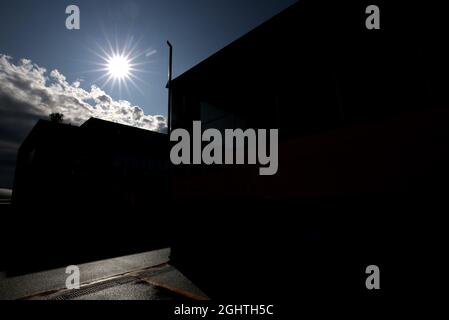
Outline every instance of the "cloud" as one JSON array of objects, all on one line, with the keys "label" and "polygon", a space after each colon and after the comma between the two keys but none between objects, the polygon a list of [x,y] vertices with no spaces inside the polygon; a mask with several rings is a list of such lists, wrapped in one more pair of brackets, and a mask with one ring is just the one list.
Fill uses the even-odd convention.
[{"label": "cloud", "polygon": [[146,53],[145,54],[146,57],[150,57],[157,53],[157,50],[153,49],[147,49]]},{"label": "cloud", "polygon": [[166,119],[162,116],[147,115],[141,108],[125,100],[115,100],[100,88],[94,85],[87,90],[81,88],[81,83],[77,81],[70,83],[64,75],[58,70],[48,71],[27,59],[22,59],[15,63],[11,57],[0,54],[0,186],[11,187],[17,148],[35,124],[38,119],[48,119],[49,114],[57,112],[64,114],[64,120],[75,125],[80,125],[89,118],[93,117],[153,131],[164,131],[166,127]]}]

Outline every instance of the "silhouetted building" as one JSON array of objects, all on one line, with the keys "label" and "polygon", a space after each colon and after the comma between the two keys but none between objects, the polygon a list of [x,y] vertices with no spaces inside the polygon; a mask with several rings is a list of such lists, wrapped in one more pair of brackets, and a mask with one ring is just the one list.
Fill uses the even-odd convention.
[{"label": "silhouetted building", "polygon": [[[432,119],[436,116],[434,108],[439,105],[438,79],[432,76],[436,70],[426,58],[432,47],[424,47],[426,36],[423,30],[412,29],[407,33],[402,32],[401,26],[391,22],[384,15],[383,26],[389,31],[365,29],[365,7],[351,2],[299,1],[291,7],[237,40],[172,81],[171,90],[173,101],[172,127],[191,130],[193,121],[202,121],[203,129],[214,128],[219,130],[241,128],[279,129],[280,140],[279,174],[274,177],[259,177],[257,168],[219,168],[218,172],[210,167],[203,170],[190,166],[185,167],[197,178],[197,188],[184,188],[192,181],[180,179],[173,189],[176,196],[187,198],[208,196],[214,198],[281,198],[406,191],[413,185],[420,185],[413,180],[428,174],[418,171],[425,168],[419,164],[436,160],[423,155],[423,148],[437,140],[430,141],[433,131],[439,132]],[[396,12],[396,7],[384,5],[384,12]],[[401,162],[393,159],[404,159],[412,169],[406,170]],[[430,136],[421,136],[426,131]]]},{"label": "silhouetted building", "polygon": [[150,202],[167,198],[168,190],[168,140],[167,135],[92,118],[79,127],[46,121],[39,121],[21,146],[18,155],[13,197],[14,205],[21,206],[42,207],[48,209],[63,208],[96,208],[103,209],[110,208],[131,210],[146,208]]},{"label": "silhouetted building", "polygon": [[[133,235],[137,224],[151,236],[157,229],[172,242],[172,262],[211,297],[281,299],[292,295],[284,289],[293,289],[307,295],[328,293],[359,294],[364,282],[364,268],[375,261],[386,264],[404,266],[395,249],[414,262],[416,253],[415,236],[405,231],[397,238],[398,227],[377,237],[380,225],[402,225],[402,217],[417,209],[424,215],[448,193],[449,114],[438,75],[440,59],[432,60],[435,47],[428,37],[435,30],[431,24],[405,27],[404,20],[413,16],[409,7],[385,5],[384,29],[374,31],[365,29],[365,6],[341,1],[303,1],[297,3],[169,83],[172,96],[172,128],[191,129],[193,120],[201,120],[205,129],[280,129],[279,174],[272,176],[259,176],[259,166],[169,166],[169,145],[167,136],[92,119],[80,127],[43,122],[37,125],[20,149],[13,199],[17,204],[33,204],[84,207],[111,205],[126,208],[144,208],[131,228],[121,227],[123,215],[114,216],[119,235]],[[162,216],[173,220],[163,224],[152,220]],[[163,211],[154,210],[151,201],[157,202]],[[404,283],[397,282],[392,285],[399,289]],[[357,220],[357,228],[349,226]]]},{"label": "silhouetted building", "polygon": [[270,297],[284,301],[292,290],[305,296],[335,294],[358,294],[363,284],[357,276],[372,259],[399,266],[394,250],[399,246],[398,238],[409,246],[400,248],[402,255],[410,257],[416,254],[416,235],[397,227],[415,210],[420,215],[433,211],[447,196],[449,124],[448,101],[441,80],[448,65],[438,49],[442,33],[433,19],[428,19],[426,8],[381,3],[382,30],[368,30],[365,26],[367,1],[304,1],[297,3],[226,47],[172,81],[172,127],[191,130],[193,121],[202,120],[203,129],[215,128],[220,130],[238,128],[280,129],[279,172],[274,176],[259,176],[258,166],[185,166],[176,170],[172,185],[172,197],[182,204],[189,203],[196,215],[181,216],[176,233],[178,242],[173,247],[173,262],[179,267],[212,297]]},{"label": "silhouetted building", "polygon": [[161,213],[161,206],[166,205],[169,198],[168,159],[168,135],[92,118],[79,127],[71,125],[39,120],[19,149],[10,214],[5,215],[3,224],[13,226],[6,241],[15,245],[6,247],[5,262],[9,270],[15,272],[33,272],[71,264],[92,261],[160,248],[167,247],[166,216]]}]

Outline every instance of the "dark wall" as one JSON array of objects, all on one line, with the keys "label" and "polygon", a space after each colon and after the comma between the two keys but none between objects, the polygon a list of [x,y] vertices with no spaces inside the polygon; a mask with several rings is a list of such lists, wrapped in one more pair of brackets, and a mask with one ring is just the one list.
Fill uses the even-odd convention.
[{"label": "dark wall", "polygon": [[[447,167],[449,145],[447,79],[447,51],[443,43],[447,35],[443,7],[433,4],[398,1],[299,1],[296,5],[176,79],[173,85],[175,100],[175,127],[190,128],[193,120],[200,120],[200,102],[204,100],[245,119],[248,128],[279,128],[281,137],[278,175],[271,177],[259,177],[257,168],[233,167],[225,168],[207,167],[195,174],[174,178],[174,202],[193,209],[197,214],[183,219],[177,230],[173,250],[173,262],[214,297],[234,298],[253,297],[278,300],[316,297],[354,301],[365,296],[407,296],[433,286],[444,272],[441,266],[445,229],[442,223],[447,206],[449,173]],[[373,263],[380,265],[385,282],[380,294],[366,292],[364,268]],[[369,31],[365,28],[365,7],[376,3],[381,9],[381,30]]]},{"label": "dark wall", "polygon": [[365,8],[371,3],[364,1],[300,1],[292,7],[230,45],[175,80],[173,84],[174,104],[174,127],[190,127],[192,120],[200,120],[200,102],[205,101],[245,120],[247,127],[262,128],[279,128],[283,139],[321,131],[362,121],[370,121],[391,116],[398,113],[428,108],[439,103],[443,94],[440,80],[448,66],[441,53],[441,39],[444,35],[444,26],[441,20],[430,18],[427,7],[380,1],[376,3],[381,9],[381,30],[367,30],[365,26]]},{"label": "dark wall", "polygon": [[10,272],[27,272],[120,256],[168,246],[164,216],[161,212],[168,202],[168,136],[93,119],[81,127],[52,123],[44,121],[39,122],[19,149],[12,206],[2,222],[11,227],[4,234],[6,245],[4,256]]}]

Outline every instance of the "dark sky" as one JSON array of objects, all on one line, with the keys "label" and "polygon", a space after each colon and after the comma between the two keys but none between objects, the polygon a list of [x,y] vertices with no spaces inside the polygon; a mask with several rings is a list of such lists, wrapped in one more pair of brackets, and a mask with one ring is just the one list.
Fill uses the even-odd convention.
[{"label": "dark sky", "polygon": [[[174,74],[179,75],[292,4],[295,0],[82,0],[75,1],[48,0],[0,0],[1,7],[0,14],[0,187],[11,187],[17,148],[37,120],[46,117],[53,112],[64,113],[66,120],[76,125],[93,116],[153,130],[163,130],[165,123],[167,99],[166,91],[168,55],[166,40],[170,40],[175,47],[174,60]],[[107,79],[102,57],[123,50],[134,58],[133,81],[124,80],[121,86]],[[70,4],[78,5],[81,12],[81,30],[70,31],[65,28],[66,15],[65,9]]]}]

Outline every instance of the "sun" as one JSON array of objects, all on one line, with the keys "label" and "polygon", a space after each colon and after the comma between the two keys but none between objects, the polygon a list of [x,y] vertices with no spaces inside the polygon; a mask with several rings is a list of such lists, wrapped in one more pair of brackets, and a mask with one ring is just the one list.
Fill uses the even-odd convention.
[{"label": "sun", "polygon": [[136,86],[134,80],[139,79],[136,75],[136,73],[141,71],[138,67],[143,64],[136,62],[140,55],[135,54],[131,51],[121,50],[111,50],[108,52],[102,48],[102,54],[97,54],[103,61],[97,64],[102,68],[94,70],[96,72],[101,72],[104,74],[94,81],[105,79],[103,86],[104,87],[111,83],[113,89],[117,84],[120,91],[123,85],[128,90],[128,83],[131,83]]},{"label": "sun", "polygon": [[148,73],[146,65],[153,63],[152,57],[156,51],[150,48],[140,49],[138,47],[140,41],[135,41],[132,36],[125,41],[125,45],[120,47],[118,40],[116,38],[116,46],[112,45],[110,40],[106,38],[107,46],[102,46],[97,43],[98,51],[94,50],[89,50],[101,60],[92,63],[99,67],[88,72],[102,73],[99,77],[92,82],[104,82],[99,86],[102,88],[109,86],[113,91],[117,85],[120,95],[123,87],[129,94],[129,84],[136,88],[140,93],[144,94],[135,81],[144,82],[138,75],[140,73]]},{"label": "sun", "polygon": [[107,69],[109,76],[115,79],[119,80],[123,80],[130,77],[131,69],[131,61],[126,56],[122,55],[114,55],[107,59]]}]

